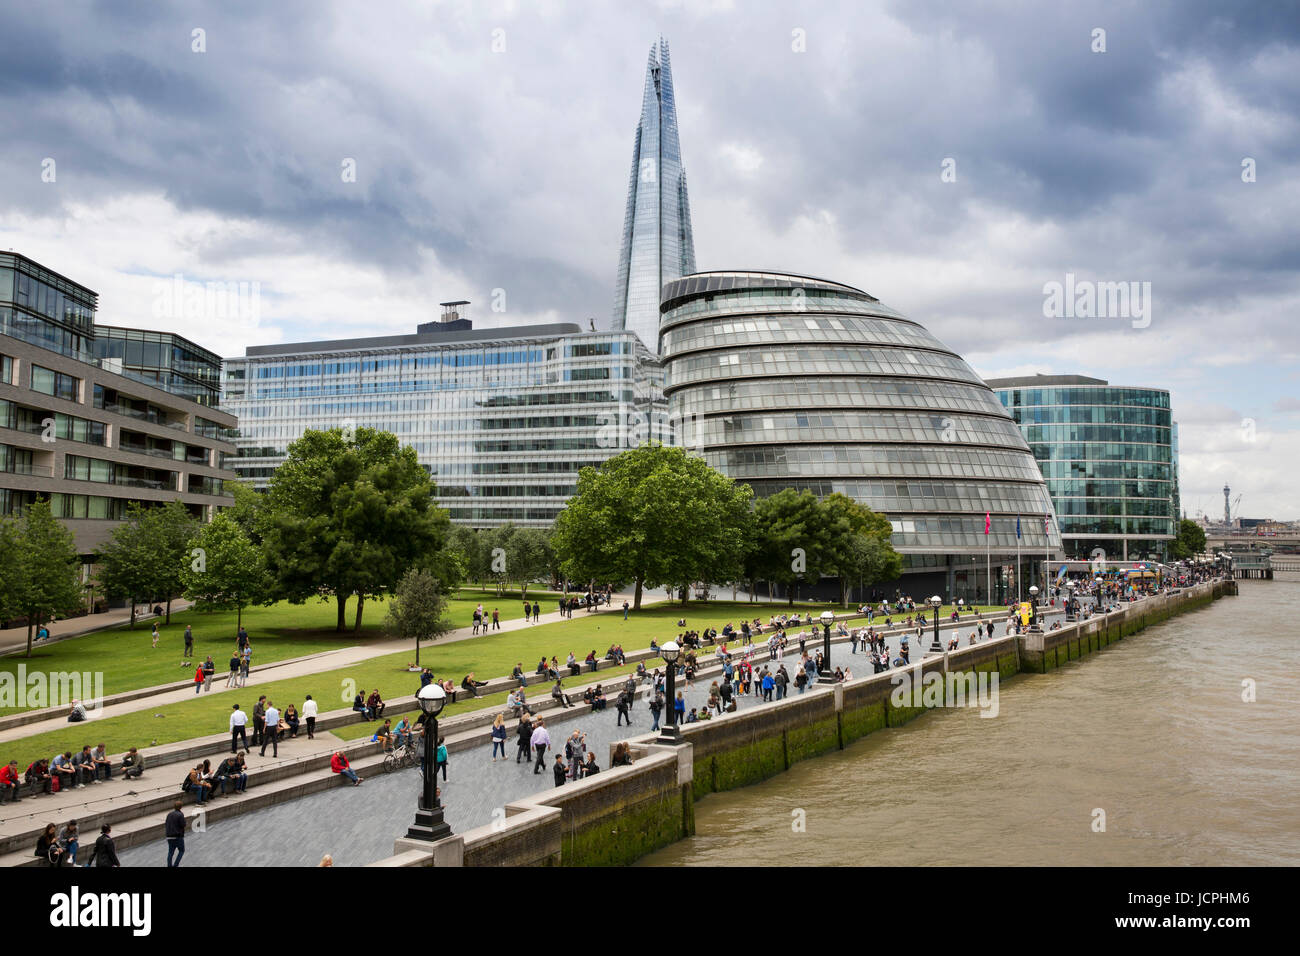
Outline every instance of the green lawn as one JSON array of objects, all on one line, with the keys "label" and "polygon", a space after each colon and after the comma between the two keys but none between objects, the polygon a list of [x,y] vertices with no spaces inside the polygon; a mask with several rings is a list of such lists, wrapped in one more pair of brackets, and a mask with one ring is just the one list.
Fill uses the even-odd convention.
[{"label": "green lawn", "polygon": [[[97,721],[85,727],[72,725],[0,746],[0,760],[17,759],[24,768],[34,758],[103,741],[111,753],[119,754],[131,745],[146,747],[225,731],[232,702],[249,712],[259,695],[266,694],[272,700],[301,706],[306,694],[313,694],[323,713],[350,705],[356,692],[378,688],[386,700],[412,696],[419,687],[418,675],[406,672],[404,666],[415,658],[414,649],[307,676],[225,691],[223,678],[216,681],[212,691],[184,701]],[[601,657],[612,643],[621,643],[627,651],[646,648],[652,636],[663,642],[677,635],[676,620],[684,615],[691,629],[701,629],[707,624],[721,628],[728,620],[738,625],[742,616],[767,618],[768,606],[716,602],[708,604],[662,604],[645,607],[624,622],[621,613],[590,614],[580,611],[570,620],[423,648],[420,662],[432,665],[440,678],[458,681],[470,670],[483,680],[508,674],[518,660],[531,675],[541,655],[554,656],[563,664],[570,649],[580,660],[592,649]],[[486,705],[483,700],[450,704],[445,713],[452,714]],[[504,703],[504,695],[497,695],[486,704]],[[819,612],[825,605],[799,607]],[[545,684],[533,692],[547,693]]]},{"label": "green lawn", "polygon": [[[173,613],[170,624],[160,624],[159,647],[152,648],[151,629],[154,618],[138,623],[134,630],[127,626],[48,644],[35,643],[30,659],[18,654],[0,658],[0,671],[15,674],[22,663],[28,673],[69,671],[103,673],[103,694],[112,694],[189,678],[207,653],[213,655],[220,681],[228,671],[229,658],[236,647],[236,613],[189,610]],[[336,633],[337,607],[332,600],[293,605],[285,601],[269,607],[246,608],[242,618],[253,646],[255,664],[294,658],[344,647],[363,645],[390,639],[383,629],[387,603],[367,601],[360,633],[350,630],[355,618],[355,601],[348,603],[348,631]],[[465,588],[449,601],[447,619],[456,627],[471,625],[474,607],[482,601],[487,612],[499,607],[502,621],[522,618],[522,600],[516,591],[497,597],[494,589]],[[180,667],[185,624],[193,625],[195,665]],[[554,609],[555,600],[550,592],[530,591],[530,596]],[[0,639],[22,639],[26,631],[14,629],[0,633]],[[29,708],[0,707],[0,717]]]}]

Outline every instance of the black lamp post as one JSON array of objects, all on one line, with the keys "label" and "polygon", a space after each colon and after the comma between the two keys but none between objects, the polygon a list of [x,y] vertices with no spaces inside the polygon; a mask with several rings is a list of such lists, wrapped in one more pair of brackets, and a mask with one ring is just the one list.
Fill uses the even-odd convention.
[{"label": "black lamp post", "polygon": [[661,727],[660,741],[671,743],[679,743],[679,729],[677,725],[677,714],[675,706],[675,689],[676,663],[680,655],[680,646],[674,641],[670,640],[661,646],[660,653],[666,665],[666,719]]},{"label": "black lamp post", "polygon": [[437,682],[431,682],[420,689],[416,698],[425,717],[425,738],[422,794],[415,824],[408,829],[408,838],[430,841],[440,840],[451,835],[452,831],[443,818],[443,811],[437,798],[435,752],[438,730],[437,717],[445,705],[446,693]]},{"label": "black lamp post", "polygon": [[828,609],[822,612],[820,620],[824,630],[823,665],[818,680],[818,684],[835,684],[836,682],[831,666],[831,627],[835,619],[834,613]]},{"label": "black lamp post", "polygon": [[1067,622],[1076,620],[1077,616],[1077,606],[1075,597],[1077,584],[1074,580],[1067,581],[1066,616]]},{"label": "black lamp post", "polygon": [[932,606],[934,610],[934,614],[932,642],[930,651],[934,653],[942,653],[943,649],[940,637],[940,609],[942,605],[942,599],[936,595],[930,598],[929,602]]},{"label": "black lamp post", "polygon": [[1035,631],[1041,630],[1037,613],[1037,597],[1039,590],[1038,585],[1032,585],[1029,589],[1031,600],[1031,612],[1029,628]]}]

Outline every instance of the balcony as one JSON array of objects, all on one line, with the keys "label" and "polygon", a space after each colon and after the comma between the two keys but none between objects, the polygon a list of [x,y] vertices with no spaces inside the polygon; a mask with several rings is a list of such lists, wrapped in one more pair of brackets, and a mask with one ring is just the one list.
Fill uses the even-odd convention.
[{"label": "balcony", "polygon": [[21,462],[11,462],[0,466],[0,473],[29,476],[52,477],[53,473],[52,467]]}]

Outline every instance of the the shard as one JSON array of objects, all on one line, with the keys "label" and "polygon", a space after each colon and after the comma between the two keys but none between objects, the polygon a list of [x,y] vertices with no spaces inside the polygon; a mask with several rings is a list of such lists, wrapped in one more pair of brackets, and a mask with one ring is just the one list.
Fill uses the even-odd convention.
[{"label": "the shard", "polygon": [[659,310],[661,289],[665,283],[696,271],[686,178],[681,157],[668,45],[662,37],[650,49],[640,121],[636,133],[622,239],[612,329],[634,331],[652,352],[658,353]]}]

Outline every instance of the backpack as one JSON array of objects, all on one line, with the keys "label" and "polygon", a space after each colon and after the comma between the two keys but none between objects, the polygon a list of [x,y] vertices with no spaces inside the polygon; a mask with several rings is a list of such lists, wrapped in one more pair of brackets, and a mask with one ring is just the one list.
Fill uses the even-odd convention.
[{"label": "backpack", "polygon": [[190,776],[187,774],[179,788],[185,792],[191,791],[193,785]]},{"label": "backpack", "polygon": [[573,759],[573,753],[571,744],[566,740],[565,753],[566,759]]}]

